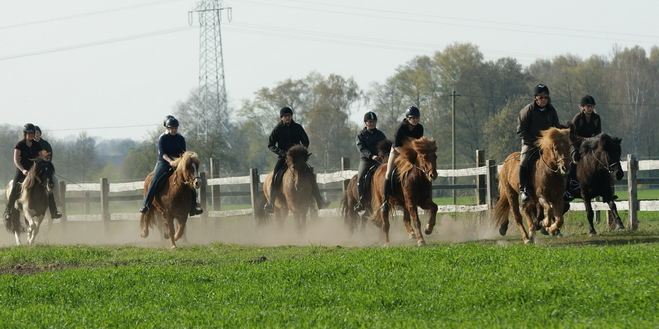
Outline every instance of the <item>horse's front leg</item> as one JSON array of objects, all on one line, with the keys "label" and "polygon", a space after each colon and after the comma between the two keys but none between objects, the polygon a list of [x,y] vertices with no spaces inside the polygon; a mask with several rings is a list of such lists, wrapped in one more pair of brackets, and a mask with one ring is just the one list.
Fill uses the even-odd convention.
[{"label": "horse's front leg", "polygon": [[413,228],[411,224],[411,220],[409,211],[406,209],[404,209],[403,214],[403,222],[405,226],[408,236],[410,240],[415,239],[416,239],[416,235]]},{"label": "horse's front leg", "polygon": [[423,209],[428,212],[428,221],[425,230],[425,235],[429,235],[433,232],[436,221],[437,212],[438,208],[437,204],[434,203],[430,197],[423,205],[421,205],[422,209]]},{"label": "horse's front leg", "polygon": [[[526,230],[523,224],[522,215],[520,211],[520,207],[517,195],[513,196],[509,194],[508,198],[510,206],[510,211],[512,212],[515,223],[519,230],[523,240],[524,244],[534,243],[533,242]],[[524,215],[528,218],[528,214],[525,208]],[[533,231],[532,227],[528,230],[532,233]]]},{"label": "horse's front leg", "polygon": [[182,220],[178,220],[178,226],[176,230],[176,235],[175,233],[174,241],[178,241],[183,235],[185,232],[185,227],[187,222],[187,218],[186,218]]},{"label": "horse's front leg", "polygon": [[308,210],[306,211],[297,211],[294,215],[294,217],[296,221],[296,226],[298,235],[300,235],[306,231],[306,217]]},{"label": "horse's front leg", "polygon": [[389,211],[387,211],[381,213],[382,219],[382,230],[384,241],[383,247],[387,247],[390,245],[389,234],[390,223],[389,220]]},{"label": "horse's front leg", "polygon": [[175,233],[176,235],[174,224],[174,218],[170,217],[172,215],[166,215],[162,217],[165,225],[165,228],[170,241],[170,248],[172,249],[176,248],[175,240]]},{"label": "horse's front leg", "polygon": [[594,227],[594,223],[593,220],[594,216],[594,212],[592,206],[591,199],[584,198],[584,203],[587,216],[587,218],[589,225],[589,236],[593,236],[597,235],[597,233]]},{"label": "horse's front leg", "polygon": [[34,243],[34,241],[39,232],[40,226],[43,220],[44,216],[42,215],[43,216],[38,216],[35,218],[33,218],[34,222],[34,225],[32,233],[32,241],[30,244]]},{"label": "horse's front leg", "polygon": [[547,212],[547,218],[551,218],[554,219],[554,222],[547,230],[551,235],[556,236],[562,236],[560,230],[563,225],[563,201],[561,200],[554,204],[550,202],[550,206]]},{"label": "horse's front leg", "polygon": [[620,217],[617,210],[617,207],[614,200],[612,200],[608,202],[608,204],[610,209],[613,214],[616,224],[618,229],[625,229],[625,226],[624,226]]},{"label": "horse's front leg", "polygon": [[419,218],[417,206],[415,205],[409,205],[411,206],[407,206],[407,209],[410,214],[413,227],[417,235],[417,246],[421,247],[426,246],[426,245],[421,229],[421,223]]}]

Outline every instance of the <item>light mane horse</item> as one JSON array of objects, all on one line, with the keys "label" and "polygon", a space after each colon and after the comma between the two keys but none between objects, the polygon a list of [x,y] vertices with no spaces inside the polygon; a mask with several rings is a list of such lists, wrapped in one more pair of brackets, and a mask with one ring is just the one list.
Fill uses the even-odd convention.
[{"label": "light mane horse", "polygon": [[[15,206],[18,211],[13,212],[11,219],[5,221],[5,226],[10,233],[14,233],[17,245],[21,245],[20,236],[21,232],[26,231],[27,235],[28,244],[32,245],[39,231],[40,226],[49,207],[49,193],[52,193],[53,185],[53,176],[55,172],[54,167],[51,162],[43,158],[39,157],[34,162],[21,186],[20,196],[16,202]],[[7,197],[11,192],[12,182],[10,182],[5,195],[5,204],[8,200]],[[27,226],[25,229],[22,225],[21,216],[25,219]]]},{"label": "light mane horse", "polygon": [[534,163],[529,165],[529,201],[523,204],[523,210],[530,233],[527,232],[522,222],[522,215],[519,209],[519,162],[520,152],[513,153],[506,158],[499,174],[499,199],[495,206],[492,219],[493,223],[498,227],[501,235],[506,235],[509,221],[509,213],[512,212],[514,220],[520,231],[524,243],[534,243],[535,231],[535,214],[539,205],[544,211],[544,221],[540,223],[551,235],[559,235],[563,222],[563,195],[565,190],[566,176],[569,172],[571,163],[570,152],[571,144],[569,128],[563,129],[553,127],[542,131],[542,136],[535,142],[540,152],[539,158]]},{"label": "light mane horse", "polygon": [[[200,166],[200,162],[196,153],[191,151],[187,151],[179,157],[175,159],[171,166],[176,168],[172,174],[166,179],[152,201],[154,207],[150,207],[146,214],[142,214],[141,219],[141,226],[142,228],[141,237],[146,238],[149,234],[149,227],[153,227],[156,223],[156,210],[161,214],[165,227],[165,239],[170,238],[170,248],[177,248],[175,243],[184,233],[185,227],[191,206],[192,201],[192,190],[200,188],[200,180],[198,172]],[[149,185],[153,177],[153,172],[147,176],[144,182],[144,194],[146,195]],[[174,223],[175,219],[179,226],[175,229]]]}]

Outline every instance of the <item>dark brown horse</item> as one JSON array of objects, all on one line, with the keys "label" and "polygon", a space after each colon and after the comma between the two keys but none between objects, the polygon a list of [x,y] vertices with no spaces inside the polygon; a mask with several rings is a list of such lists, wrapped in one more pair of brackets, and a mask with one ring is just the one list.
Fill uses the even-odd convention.
[{"label": "dark brown horse", "polygon": [[[156,223],[156,210],[161,214],[165,227],[165,238],[170,238],[171,248],[176,248],[175,242],[182,236],[184,232],[192,201],[192,190],[200,188],[200,180],[198,172],[200,166],[200,162],[196,153],[191,151],[187,151],[178,158],[171,164],[175,169],[173,173],[164,181],[163,185],[156,194],[152,202],[153,207],[150,207],[146,214],[141,215],[141,226],[142,228],[141,237],[146,238],[149,234],[149,227],[153,227]],[[144,184],[144,194],[146,195],[149,185],[153,177],[153,172],[146,177]],[[174,219],[178,224],[178,228],[175,230]]]},{"label": "dark brown horse", "polygon": [[570,136],[571,132],[570,128],[560,129],[553,127],[542,132],[542,136],[535,142],[540,156],[529,169],[531,187],[530,200],[523,204],[523,211],[526,218],[530,234],[527,233],[522,221],[522,216],[519,209],[519,162],[520,152],[515,152],[507,157],[499,174],[499,199],[496,203],[492,219],[493,223],[498,227],[501,235],[506,235],[511,211],[522,236],[524,243],[532,243],[535,235],[535,216],[538,206],[544,209],[544,220],[541,224],[550,234],[559,235],[563,222],[563,197],[566,181],[565,176],[569,173],[571,162],[570,154],[571,142]]},{"label": "dark brown horse", "polygon": [[[312,153],[309,152],[307,148],[302,145],[295,145],[288,149],[286,161],[287,169],[283,175],[281,185],[279,196],[273,195],[275,198],[274,202],[270,200],[274,207],[274,218],[280,228],[283,228],[284,221],[289,211],[293,214],[298,232],[303,232],[306,228],[307,215],[313,198],[312,177],[312,173],[308,167],[307,162]],[[270,196],[270,183],[274,177],[272,172],[267,175],[264,184],[264,192],[266,196]]]},{"label": "dark brown horse", "polygon": [[[30,169],[21,186],[20,196],[16,202],[15,207],[20,211],[14,211],[11,218],[5,221],[5,226],[10,233],[14,233],[17,245],[21,245],[20,237],[20,233],[24,231],[27,233],[28,244],[32,245],[39,231],[40,226],[49,207],[49,193],[52,193],[53,183],[54,167],[51,162],[40,157],[35,160],[33,165]],[[5,203],[7,203],[7,196],[11,193],[12,181],[5,192]],[[27,226],[25,229],[22,225],[21,216],[25,219]]]},{"label": "dark brown horse", "polygon": [[[395,184],[389,199],[390,204],[403,207],[403,219],[408,235],[412,238],[416,237],[418,246],[426,246],[421,229],[417,206],[428,212],[428,222],[425,228],[425,234],[431,234],[434,228],[438,206],[432,201],[432,181],[437,178],[436,162],[437,158],[436,154],[437,148],[435,141],[423,137],[419,139],[409,139],[402,147],[402,151],[395,160],[397,176],[400,184]],[[388,165],[384,164],[377,169],[371,182],[371,209],[375,209],[372,218],[375,224],[381,226],[384,238],[384,245],[388,247],[390,243],[389,236],[389,211],[380,213],[379,208],[383,202],[384,194],[383,186]]]},{"label": "dark brown horse", "polygon": [[[355,205],[359,202],[358,192],[357,190],[358,178],[355,174],[350,180],[342,199],[341,204],[341,212],[344,220],[344,224],[351,234],[358,230],[363,231],[368,218],[372,216],[373,210],[370,203],[366,201],[370,199],[370,185],[365,179],[364,184],[368,184],[364,187],[363,203],[365,210],[364,214],[360,216],[359,212],[354,210]],[[367,176],[371,177],[377,168],[384,163],[386,164],[391,149],[392,141],[388,140],[384,140],[377,144],[378,154],[378,162],[377,167],[369,169]]]},{"label": "dark brown horse", "polygon": [[591,200],[597,196],[601,196],[603,202],[607,203],[614,216],[616,225],[620,230],[625,228],[618,214],[612,187],[613,185],[613,175],[618,180],[622,180],[624,173],[620,163],[621,151],[621,138],[613,137],[605,133],[602,133],[583,142],[580,148],[581,157],[577,165],[576,177],[582,187],[576,196],[580,196],[584,201],[590,228],[589,234],[593,236],[597,234],[594,227],[593,222],[594,212],[592,207]]}]

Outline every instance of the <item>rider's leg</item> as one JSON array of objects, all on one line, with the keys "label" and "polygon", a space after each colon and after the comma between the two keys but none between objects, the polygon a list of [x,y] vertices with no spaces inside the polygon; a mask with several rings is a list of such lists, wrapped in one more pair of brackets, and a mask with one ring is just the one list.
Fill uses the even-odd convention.
[{"label": "rider's leg", "polygon": [[20,170],[16,169],[15,175],[13,179],[13,184],[11,192],[8,197],[8,201],[5,208],[4,217],[6,221],[10,219],[14,209],[14,205],[16,201],[20,195],[21,183],[25,178],[25,177]]},{"label": "rider's leg", "polygon": [[527,189],[528,171],[528,167],[530,155],[532,147],[528,145],[523,145],[521,152],[519,170],[519,187],[520,191],[521,201],[523,204],[529,200],[529,195]]},{"label": "rider's leg", "polygon": [[48,193],[49,209],[50,209],[51,217],[53,219],[57,219],[62,217],[62,215],[57,209],[57,208],[54,195],[51,191],[51,193]]},{"label": "rider's leg", "polygon": [[385,179],[383,187],[384,191],[383,203],[380,208],[380,212],[389,212],[389,207],[388,199],[391,192],[391,181],[390,183],[392,173],[394,169],[394,161],[398,154],[398,153],[394,147],[392,147],[389,157],[387,166],[387,170],[385,175]]},{"label": "rider's leg", "polygon": [[202,214],[204,210],[202,208],[200,203],[198,202],[197,197],[197,190],[192,188],[191,193],[191,199],[192,197],[191,205],[190,216],[193,216]]},{"label": "rider's leg", "polygon": [[371,166],[363,159],[361,159],[358,169],[358,178],[357,183],[358,201],[354,208],[355,211],[363,211],[364,207],[362,203],[362,199],[364,194],[364,176],[367,170]]},{"label": "rider's leg", "polygon": [[312,191],[317,204],[318,210],[329,207],[330,201],[326,200],[321,196],[319,188],[317,183],[315,174],[313,172],[313,168],[309,166],[308,167],[309,171],[310,171],[312,187]]},{"label": "rider's leg", "polygon": [[281,157],[280,156],[273,170],[273,174],[272,179],[270,182],[270,186],[269,193],[266,204],[263,209],[269,212],[274,212],[274,207],[275,199],[278,195],[278,191],[279,187],[277,177],[277,175],[281,169],[283,169],[286,165],[285,158]]},{"label": "rider's leg", "polygon": [[149,207],[157,191],[156,187],[161,178],[164,176],[171,167],[168,162],[164,161],[158,161],[154,170],[154,174],[150,183],[144,200],[139,211],[144,214],[148,211]]}]

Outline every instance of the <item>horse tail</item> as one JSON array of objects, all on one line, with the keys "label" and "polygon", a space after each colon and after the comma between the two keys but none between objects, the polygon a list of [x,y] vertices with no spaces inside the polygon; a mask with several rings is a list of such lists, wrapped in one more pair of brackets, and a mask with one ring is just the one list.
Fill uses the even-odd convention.
[{"label": "horse tail", "polygon": [[142,214],[141,217],[141,226],[144,227],[153,227],[156,225],[156,221],[155,210],[153,209],[149,209],[146,214]]},{"label": "horse tail", "polygon": [[21,216],[19,213],[18,216],[15,212],[19,211],[15,209],[14,208],[14,212],[12,215],[9,219],[6,218],[4,219],[5,223],[6,230],[10,233],[20,232],[24,232],[26,230],[25,229],[22,225],[21,220]]},{"label": "horse tail", "polygon": [[348,207],[348,193],[346,190],[343,194],[341,201],[341,213],[345,221],[346,218],[347,219],[350,213]]}]

